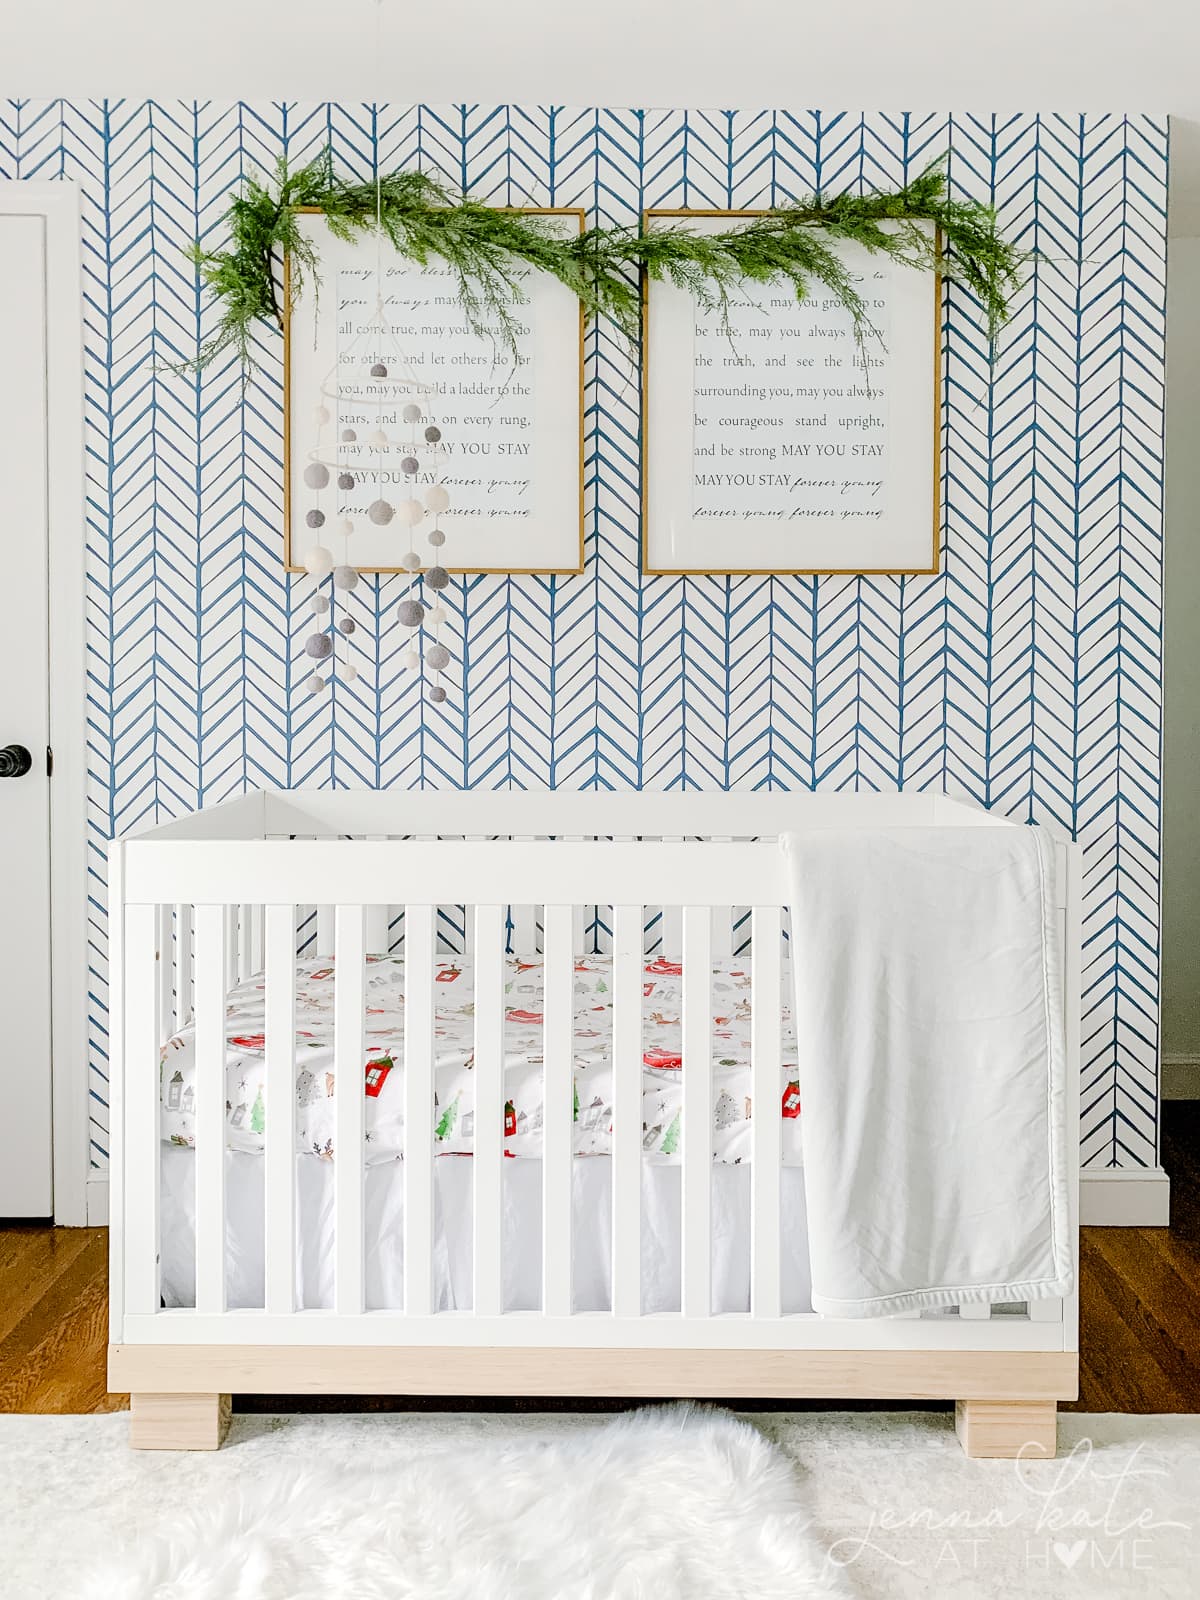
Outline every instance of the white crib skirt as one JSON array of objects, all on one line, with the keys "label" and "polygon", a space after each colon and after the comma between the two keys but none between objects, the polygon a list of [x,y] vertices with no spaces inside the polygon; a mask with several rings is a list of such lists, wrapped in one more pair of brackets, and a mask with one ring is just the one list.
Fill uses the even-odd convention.
[{"label": "white crib skirt", "polygon": [[[231,1150],[226,1156],[227,1238],[227,1296],[229,1308],[262,1308],[264,1296],[264,1162],[259,1155]],[[576,1312],[610,1309],[611,1158],[593,1155],[573,1161],[573,1301]],[[505,1310],[538,1310],[541,1298],[541,1161],[529,1158],[503,1162],[503,1277]],[[472,1302],[472,1159],[447,1155],[435,1161],[435,1288],[437,1309],[469,1309]],[[746,1165],[713,1163],[712,1274],[714,1313],[749,1311],[751,1172]],[[297,1304],[306,1309],[332,1308],[334,1292],[334,1166],[309,1155],[297,1155]],[[366,1295],[368,1309],[403,1309],[404,1163],[393,1161],[365,1168]],[[680,1310],[680,1166],[643,1164],[642,1292],[644,1313]],[[161,1293],[168,1308],[195,1304],[194,1232],[195,1228],[194,1151],[183,1146],[162,1146]],[[802,1167],[785,1166],[781,1172],[782,1300],[785,1313],[812,1309]]]}]

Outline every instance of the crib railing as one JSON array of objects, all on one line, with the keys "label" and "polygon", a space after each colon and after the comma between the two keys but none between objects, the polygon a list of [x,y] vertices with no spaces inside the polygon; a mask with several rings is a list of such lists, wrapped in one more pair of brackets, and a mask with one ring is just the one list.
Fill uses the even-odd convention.
[{"label": "crib railing", "polygon": [[[111,864],[114,1012],[112,1341],[743,1348],[824,1347],[823,1319],[781,1312],[781,1009],[785,939],[778,853],[764,807],[741,839],[646,839],[382,838],[376,795],[361,816],[364,837],[303,837],[305,820],[276,797],[252,796],[228,809],[113,846]],[[611,1312],[579,1313],[572,1310],[573,974],[582,912],[599,907],[611,932],[613,1037]],[[434,1310],[434,969],[444,908],[464,907],[474,970],[473,1298],[470,1312]],[[335,1293],[331,1311],[301,1309],[296,1284],[295,1026],[297,933],[309,907],[327,907],[334,959]],[[544,963],[541,1312],[504,1310],[501,1235],[505,1100],[503,960],[512,943],[515,906],[534,930]],[[682,954],[681,1312],[641,1314],[642,960],[667,925]],[[365,959],[402,911],[405,984],[403,1307],[367,1311],[364,1264],[364,1063]],[[751,950],[751,1066],[752,1116],[750,1312],[712,1314],[712,961],[737,939]],[[231,985],[264,970],[267,1121],[264,1138],[265,1283],[260,1311],[226,1308],[225,1007]],[[164,1038],[191,1018],[196,1034],[196,1306],[163,1310],[158,1271],[161,1205],[159,1051]],[[1022,1319],[964,1306],[959,1318],[907,1319],[899,1342],[892,1322],[838,1324],[844,1348],[1060,1349],[1073,1343],[1073,1305],[1051,1302]],[[517,823],[515,797],[505,795],[494,825]]]}]

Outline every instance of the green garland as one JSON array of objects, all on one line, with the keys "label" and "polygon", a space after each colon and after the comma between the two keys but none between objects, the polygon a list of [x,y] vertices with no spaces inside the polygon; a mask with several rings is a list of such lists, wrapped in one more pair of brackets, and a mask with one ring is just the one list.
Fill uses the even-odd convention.
[{"label": "green garland", "polygon": [[[320,208],[335,236],[348,241],[379,227],[396,250],[421,266],[438,258],[455,275],[469,321],[476,330],[499,329],[500,342],[512,353],[517,348],[512,303],[516,262],[551,273],[578,296],[588,316],[611,319],[632,343],[638,338],[641,310],[640,277],[674,283],[725,320],[744,283],[788,283],[799,300],[815,287],[838,300],[851,316],[860,345],[873,330],[866,307],[832,244],[846,238],[915,268],[936,271],[966,285],[982,304],[992,338],[1004,321],[1028,255],[999,236],[991,207],[949,198],[940,163],[895,193],[815,195],[803,204],[777,208],[717,234],[697,234],[684,220],[645,231],[638,227],[591,228],[568,240],[556,236],[547,218],[492,207],[452,192],[424,173],[399,172],[365,184],[337,179],[329,152],[291,173],[281,159],[272,188],[252,178],[229,209],[230,248],[212,253],[197,245],[191,256],[223,308],[217,333],[198,352],[196,369],[231,350],[251,368],[256,326],[263,320],[283,321],[275,274],[282,253],[289,255],[293,298],[320,282],[317,252],[297,222],[301,208]],[[921,223],[936,223],[937,241]]]}]

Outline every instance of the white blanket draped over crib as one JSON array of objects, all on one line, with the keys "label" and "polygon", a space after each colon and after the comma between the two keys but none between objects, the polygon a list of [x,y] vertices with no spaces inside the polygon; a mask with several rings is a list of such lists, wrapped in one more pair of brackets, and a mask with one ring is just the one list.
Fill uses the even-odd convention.
[{"label": "white blanket draped over crib", "polygon": [[1055,939],[1052,841],[1040,827],[794,832],[781,837],[789,878],[800,1094],[805,1110],[805,1172],[814,1310],[830,1315],[861,1318],[970,1302],[1026,1301],[1068,1294],[1072,1276],[1064,1122],[1065,1082],[1062,1000]]}]

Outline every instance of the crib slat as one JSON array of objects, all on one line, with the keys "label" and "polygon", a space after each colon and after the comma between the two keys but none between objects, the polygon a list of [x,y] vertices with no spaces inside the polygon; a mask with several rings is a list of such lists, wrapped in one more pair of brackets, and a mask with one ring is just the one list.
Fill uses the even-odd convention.
[{"label": "crib slat", "polygon": [[779,906],[752,908],[751,1024],[752,1084],[752,1314],[759,1319],[781,1315],[780,1205],[781,1201],[782,1123],[781,1019],[782,1015],[782,918]]},{"label": "crib slat", "polygon": [[172,905],[162,905],[156,908],[157,948],[156,974],[159,991],[157,1004],[161,1031],[164,1035],[173,1016],[174,1002],[174,918]]},{"label": "crib slat", "polygon": [[641,1304],[642,1045],[641,989],[643,956],[643,907],[619,906],[613,909],[613,1074],[612,1177],[612,1309],[615,1317],[639,1317]]},{"label": "crib slat", "polygon": [[405,930],[405,1125],[404,1310],[411,1315],[424,1315],[432,1312],[433,1164],[434,1040],[433,981],[435,908],[431,906],[406,906],[404,910]]},{"label": "crib slat", "polygon": [[124,1146],[125,1178],[124,1233],[126,1309],[131,1313],[155,1314],[159,1309],[158,1234],[160,1185],[159,1049],[161,1040],[157,1014],[157,990],[153,982],[156,944],[156,908],[151,905],[129,905],[124,910]]},{"label": "crib slat", "polygon": [[[725,961],[731,957],[733,946],[733,921],[736,913],[732,907],[718,907],[713,918],[712,957],[714,961]],[[731,841],[732,835],[710,835],[710,840],[715,843],[726,843]]]},{"label": "crib slat", "polygon": [[251,916],[251,907],[246,904],[241,904],[235,908],[235,923],[236,937],[235,952],[238,982],[245,982],[255,969],[251,964],[252,951]]},{"label": "crib slat", "polygon": [[238,981],[238,951],[239,909],[237,905],[230,904],[224,907],[225,945],[225,986],[227,991],[233,988]]},{"label": "crib slat", "polygon": [[225,1011],[230,962],[230,908],[218,905],[198,905],[195,909],[195,1029],[196,1097],[195,1103],[196,1311],[216,1313],[225,1311],[226,1295],[224,1263],[225,1229],[226,1066]]},{"label": "crib slat", "polygon": [[386,954],[389,948],[388,907],[381,905],[373,905],[365,908],[365,939],[367,952],[373,954]]},{"label": "crib slat", "polygon": [[192,975],[192,905],[179,903],[175,908],[175,968],[174,991],[174,1028],[177,1033],[190,1022],[193,1010]]},{"label": "crib slat", "polygon": [[477,905],[473,921],[473,952],[475,979],[475,1109],[473,1170],[474,1196],[473,1266],[474,1270],[473,1310],[478,1317],[501,1314],[503,1297],[501,1239],[504,1116],[503,975],[504,917],[501,905]]},{"label": "crib slat", "polygon": [[325,959],[334,954],[336,931],[335,907],[331,905],[317,905],[316,910],[316,947],[314,953],[317,958]]},{"label": "crib slat", "polygon": [[335,1306],[339,1315],[356,1315],[364,1310],[364,1221],[363,1188],[365,957],[363,906],[339,904],[336,908],[335,933],[334,1063],[335,1067]]},{"label": "crib slat", "polygon": [[511,926],[509,936],[509,948],[512,953],[524,955],[532,954],[536,949],[536,908],[532,905],[514,905],[509,906],[509,918]]},{"label": "crib slat", "polygon": [[682,1032],[683,1071],[682,1246],[682,1306],[685,1317],[699,1318],[711,1315],[711,1224],[713,1103],[712,1098],[712,917],[708,907],[686,907],[683,912],[683,959]]},{"label": "crib slat", "polygon": [[574,953],[572,948],[573,906],[546,904],[544,914],[544,1000],[542,1161],[543,1165],[543,1312],[548,1316],[570,1315],[572,1310],[572,1166],[574,1135],[574,1055],[573,1026]]},{"label": "crib slat", "polygon": [[265,1308],[268,1313],[291,1313],[295,1308],[295,1111],[296,1107],[295,968],[295,906],[274,904],[265,910],[265,1040],[267,1117],[265,1140]]},{"label": "crib slat", "polygon": [[248,979],[264,970],[264,907],[252,904],[243,907],[243,917],[241,934],[244,966],[243,976]]}]

